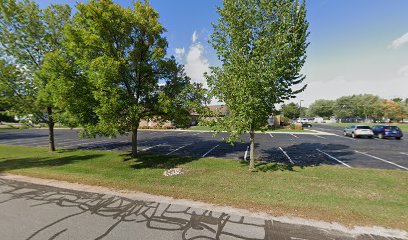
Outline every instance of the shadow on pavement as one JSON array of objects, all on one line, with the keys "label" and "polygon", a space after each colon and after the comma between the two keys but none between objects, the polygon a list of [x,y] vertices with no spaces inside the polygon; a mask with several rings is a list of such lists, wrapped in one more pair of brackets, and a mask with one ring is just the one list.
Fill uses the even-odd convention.
[{"label": "shadow on pavement", "polygon": [[[341,144],[333,144],[311,143],[301,143],[299,144],[295,144],[283,148],[283,152],[284,150],[288,156],[287,156],[280,150],[276,148],[265,149],[261,150],[262,161],[269,162],[281,163],[286,164],[303,167],[325,165],[341,165],[339,162],[335,161],[326,155],[316,150],[318,149],[322,151],[336,152],[336,157],[346,157],[355,154],[353,150],[349,146]],[[294,164],[290,164],[289,162],[288,155],[290,158]]]}]

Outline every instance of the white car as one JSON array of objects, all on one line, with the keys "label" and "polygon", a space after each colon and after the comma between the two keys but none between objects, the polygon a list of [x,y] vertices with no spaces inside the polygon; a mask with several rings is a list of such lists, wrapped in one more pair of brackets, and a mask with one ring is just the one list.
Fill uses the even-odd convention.
[{"label": "white car", "polygon": [[344,130],[344,136],[350,136],[354,138],[358,137],[365,136],[369,138],[373,138],[374,136],[374,134],[372,130],[369,126],[363,125],[352,125],[354,126],[346,127]]}]

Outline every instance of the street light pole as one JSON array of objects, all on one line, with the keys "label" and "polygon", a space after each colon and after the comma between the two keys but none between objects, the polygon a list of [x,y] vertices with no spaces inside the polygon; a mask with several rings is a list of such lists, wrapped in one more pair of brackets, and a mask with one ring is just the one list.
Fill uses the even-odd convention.
[{"label": "street light pole", "polygon": [[302,101],[303,101],[305,100],[300,100],[299,105],[299,122],[301,119],[300,120],[301,116],[301,112],[302,110],[301,105]]}]

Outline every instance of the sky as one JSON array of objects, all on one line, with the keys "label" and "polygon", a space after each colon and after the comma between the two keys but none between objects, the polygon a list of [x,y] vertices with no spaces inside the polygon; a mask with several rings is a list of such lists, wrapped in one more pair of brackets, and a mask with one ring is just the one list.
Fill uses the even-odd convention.
[{"label": "sky", "polygon": [[[310,36],[308,40],[311,44],[307,50],[307,60],[302,72],[306,77],[305,82],[308,86],[305,91],[290,101],[298,103],[302,100],[302,106],[306,106],[318,99],[329,99],[333,100],[339,97],[354,94],[374,94],[384,98],[392,98],[397,97],[408,98],[408,0],[308,0],[307,5]],[[169,43],[168,54],[176,56],[179,62],[185,65],[186,72],[194,81],[206,84],[203,73],[209,70],[210,66],[219,65],[215,52],[208,42],[212,29],[212,23],[216,22],[218,17],[216,8],[222,4],[222,0],[150,0],[150,4],[159,12],[161,22],[167,30],[165,35]],[[74,7],[77,1],[67,0],[35,0],[41,7],[45,7],[52,3],[66,3]],[[132,6],[132,1],[113,0],[125,7]]]}]

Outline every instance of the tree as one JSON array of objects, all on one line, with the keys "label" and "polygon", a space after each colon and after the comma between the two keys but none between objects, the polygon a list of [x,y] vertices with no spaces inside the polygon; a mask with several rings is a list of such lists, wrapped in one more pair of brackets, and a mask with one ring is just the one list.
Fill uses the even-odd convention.
[{"label": "tree", "polygon": [[281,114],[286,117],[290,119],[294,119],[300,117],[300,110],[299,105],[296,104],[292,102],[288,104],[283,104],[281,107]]},{"label": "tree", "polygon": [[344,118],[353,117],[355,116],[355,112],[356,104],[354,100],[351,96],[344,96],[337,99],[336,100],[333,106],[333,111],[334,115],[338,118]]},{"label": "tree", "polygon": [[[36,74],[41,70],[45,54],[60,49],[63,39],[63,35],[62,31],[65,24],[69,21],[71,9],[68,5],[52,5],[43,11],[32,1],[27,0],[20,2],[13,0],[2,0],[0,3],[0,52],[7,65],[12,65],[14,70],[12,72],[18,75],[7,79],[5,83],[10,88],[8,92],[8,97],[18,99],[23,101],[13,102],[13,109],[18,113],[23,115],[28,114],[32,114],[42,121],[47,123],[49,130],[49,150],[55,151],[54,130],[54,105],[51,99],[50,93],[47,89],[48,83],[48,79]],[[19,82],[10,83],[10,79],[19,79]]]},{"label": "tree", "polygon": [[4,60],[0,59],[0,121],[9,121],[13,119],[6,114],[1,112],[6,111],[10,114],[17,112],[16,109],[28,109],[31,103],[31,99],[28,91],[22,91],[19,89],[28,89],[29,86],[25,86],[26,83],[24,73],[17,68],[13,65],[9,64]]},{"label": "tree", "polygon": [[53,79],[53,91],[57,93],[59,106],[67,111],[73,120],[83,126],[86,135],[91,136],[98,134],[108,136],[114,136],[132,131],[132,155],[137,156],[137,137],[138,129],[141,119],[149,119],[154,118],[160,121],[171,120],[179,123],[185,121],[193,107],[200,101],[200,86],[192,86],[182,66],[177,64],[174,58],[166,58],[167,40],[162,36],[165,30],[159,21],[159,14],[151,7],[147,1],[143,3],[139,1],[134,3],[134,8],[124,8],[110,0],[92,0],[86,4],[79,3],[77,7],[78,11],[74,17],[72,23],[66,27],[67,51],[48,55],[48,65],[46,73]]},{"label": "tree", "polygon": [[408,98],[406,98],[402,103],[402,107],[404,111],[404,118],[408,118]]},{"label": "tree", "polygon": [[334,102],[333,107],[333,114],[340,118],[354,118],[358,117],[367,120],[371,118],[375,120],[382,118],[383,115],[382,106],[383,105],[381,99],[377,96],[369,94],[363,94],[365,95],[360,95],[344,96],[339,98]]},{"label": "tree", "polygon": [[392,100],[389,100],[383,99],[383,107],[384,117],[388,118],[390,122],[391,121],[399,121],[403,119],[404,117],[404,111],[401,105],[396,102]]},{"label": "tree", "polygon": [[391,99],[393,101],[397,103],[402,103],[403,101],[403,99],[398,97]]},{"label": "tree", "polygon": [[334,101],[330,100],[329,100],[319,99],[321,100],[317,100],[310,105],[308,111],[308,115],[311,116],[317,116],[329,118],[329,117],[333,116],[333,109]]},{"label": "tree", "polygon": [[212,67],[210,74],[206,75],[211,95],[224,102],[228,108],[229,112],[225,117],[217,119],[217,124],[213,127],[217,131],[227,130],[230,134],[227,141],[231,142],[243,133],[250,133],[250,170],[254,170],[254,148],[255,130],[260,129],[267,124],[267,120],[274,110],[276,103],[280,103],[292,97],[305,89],[306,85],[296,91],[292,90],[293,86],[302,82],[305,77],[299,73],[305,62],[308,35],[305,2],[282,0],[223,0],[223,7],[218,8],[219,19],[217,24],[213,24],[214,30],[211,36],[211,43],[216,52],[221,63],[221,67]]},{"label": "tree", "polygon": [[374,119],[375,120],[379,119],[383,116],[381,99],[377,96],[369,94],[366,94],[362,95],[353,96],[355,97],[355,101],[357,105],[356,115],[361,117],[365,119],[366,120],[370,118]]}]

